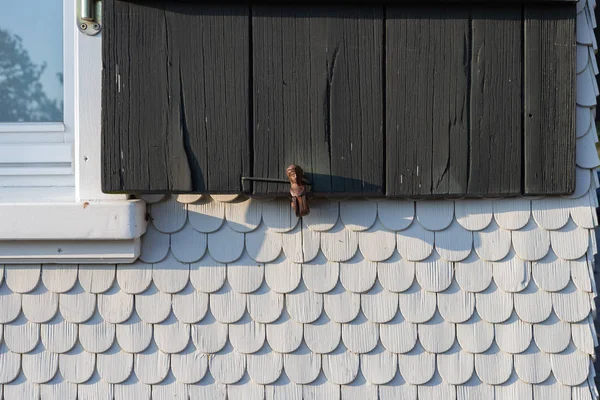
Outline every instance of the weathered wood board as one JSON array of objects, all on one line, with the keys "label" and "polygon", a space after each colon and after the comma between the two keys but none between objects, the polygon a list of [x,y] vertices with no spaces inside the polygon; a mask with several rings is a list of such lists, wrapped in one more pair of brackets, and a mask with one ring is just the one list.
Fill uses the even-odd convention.
[{"label": "weathered wood board", "polygon": [[[576,67],[575,8],[566,6],[525,6],[525,61],[524,160],[524,191],[529,194],[543,194],[549,192],[572,192],[575,188],[575,154],[572,150],[575,146],[575,135],[569,134],[575,130],[575,95]],[[543,62],[550,59],[554,62]]]},{"label": "weathered wood board", "polygon": [[290,187],[286,184],[245,180],[241,177],[285,179],[285,167],[295,163],[303,167],[316,195],[431,197],[481,197],[570,193],[574,190],[575,152],[575,5],[571,2],[486,4],[435,2],[422,6],[396,1],[386,5],[334,4],[257,5],[240,2],[207,5],[202,2],[131,2],[108,0],[104,3],[103,72],[103,190],[107,192],[159,193],[164,192],[286,194]]},{"label": "weathered wood board", "polygon": [[[383,7],[377,7],[282,7],[263,6],[252,8],[253,47],[254,137],[254,176],[272,178],[285,178],[284,169],[292,163],[301,164],[312,184],[312,190],[325,193],[383,194],[383,84],[382,69],[373,67],[382,65],[383,47]],[[285,193],[289,191],[289,185],[255,182],[254,193]]]},{"label": "weathered wood board", "polygon": [[249,64],[249,8],[241,6],[201,6],[177,2],[151,3],[147,6],[110,0],[104,4],[106,29],[103,38],[104,59],[103,84],[104,90],[103,101],[104,163],[103,186],[106,191],[157,192],[173,191],[188,192],[238,193],[242,191],[241,177],[250,173]]}]

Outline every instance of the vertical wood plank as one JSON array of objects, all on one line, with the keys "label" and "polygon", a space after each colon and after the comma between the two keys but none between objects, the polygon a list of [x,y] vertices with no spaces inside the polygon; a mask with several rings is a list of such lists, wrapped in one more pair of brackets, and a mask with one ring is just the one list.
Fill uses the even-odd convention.
[{"label": "vertical wood plank", "polygon": [[104,167],[103,190],[108,191],[153,192],[197,192],[238,193],[242,190],[241,176],[250,172],[249,79],[249,8],[240,6],[219,6],[211,7],[190,3],[157,3],[148,4],[111,1],[105,4],[106,16],[103,50],[106,68],[103,73],[103,144],[109,161]]},{"label": "vertical wood plank", "polygon": [[532,5],[525,6],[525,97],[524,184],[524,193],[532,195],[541,194],[564,194],[572,192],[575,188],[575,81],[576,70],[575,5],[538,6]]},{"label": "vertical wood plank", "polygon": [[386,108],[387,194],[391,196],[435,195],[459,195],[466,193],[468,132],[467,115],[469,57],[469,9],[462,7],[407,7],[387,7],[386,32]]},{"label": "vertical wood plank", "polygon": [[470,103],[471,119],[470,146],[470,164],[468,190],[469,195],[485,195],[489,196],[513,194],[519,194],[521,190],[522,160],[522,112],[523,108],[522,93],[522,41],[522,6],[496,6],[474,7],[472,13],[472,57]]},{"label": "vertical wood plank", "polygon": [[[383,27],[383,10],[379,7],[270,7],[256,6],[252,11],[253,50],[254,158],[254,176],[285,179],[285,168],[292,163],[302,165],[311,181],[313,191],[323,193],[383,194],[383,84],[382,77]],[[288,185],[258,182],[253,185],[255,193],[288,193]]]}]

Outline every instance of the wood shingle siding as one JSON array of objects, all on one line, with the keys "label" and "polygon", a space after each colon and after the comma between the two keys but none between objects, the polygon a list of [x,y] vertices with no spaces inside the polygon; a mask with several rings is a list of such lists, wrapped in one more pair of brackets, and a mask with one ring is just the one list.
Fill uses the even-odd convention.
[{"label": "wood shingle siding", "polygon": [[469,197],[541,194],[567,194],[574,190],[575,158],[575,4],[571,2],[480,4],[443,2],[418,7],[398,0],[385,5],[297,5],[257,5],[234,2],[207,5],[202,2],[167,2],[137,3],[109,0],[104,3],[103,142],[103,189],[108,192],[161,193],[165,192],[287,194],[288,184],[243,181],[242,177],[285,179],[285,168],[293,163],[303,166],[315,194],[423,197]]}]

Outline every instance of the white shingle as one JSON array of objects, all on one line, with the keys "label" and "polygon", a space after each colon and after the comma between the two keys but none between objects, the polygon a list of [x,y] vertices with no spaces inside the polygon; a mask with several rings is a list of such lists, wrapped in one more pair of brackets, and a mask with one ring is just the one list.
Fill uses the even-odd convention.
[{"label": "white shingle", "polygon": [[226,280],[226,266],[216,261],[207,253],[201,260],[190,265],[190,281],[196,290],[206,293],[213,293],[220,289],[224,284]]},{"label": "white shingle", "polygon": [[279,198],[272,201],[267,201],[262,204],[263,211],[262,214],[263,222],[266,226],[268,228],[276,232],[288,232],[295,228],[298,223],[299,219],[295,214],[288,199],[284,198]]},{"label": "white shingle", "polygon": [[535,324],[533,327],[533,335],[536,345],[543,351],[547,353],[559,353],[566,349],[571,340],[571,327],[569,323],[560,320],[554,312],[553,312],[547,320],[541,323]]},{"label": "white shingle", "polygon": [[534,281],[530,281],[530,282],[526,289],[518,293],[514,293],[513,297],[515,310],[520,319],[529,323],[536,324],[544,321],[549,317],[552,312],[552,297],[550,293],[543,290],[539,289]]},{"label": "white shingle", "polygon": [[401,200],[389,199],[377,203],[379,219],[385,227],[391,231],[396,231],[403,230],[409,227],[413,221],[415,209],[415,201]]},{"label": "white shingle", "polygon": [[380,343],[371,351],[360,355],[360,370],[368,382],[374,385],[384,385],[391,381],[396,376],[398,363],[396,354],[389,351]]},{"label": "white shingle", "polygon": [[184,225],[187,219],[187,213],[186,204],[178,202],[172,197],[164,201],[158,202],[149,206],[148,211],[151,216],[152,223],[157,230],[164,233],[172,233],[181,229]]},{"label": "white shingle", "polygon": [[125,382],[118,384],[114,384],[114,400],[126,400],[130,399],[143,400],[151,400],[151,386],[140,382],[133,373],[130,378]]},{"label": "white shingle", "polygon": [[395,317],[395,318],[387,323],[380,325],[380,341],[387,350],[394,353],[406,353],[412,350],[415,346],[417,342],[417,325],[407,321],[403,317],[399,312]]},{"label": "white shingle", "polygon": [[417,387],[417,391],[419,399],[445,399],[452,400],[456,399],[456,387],[442,380],[442,378],[436,373],[431,381]]},{"label": "white shingle", "polygon": [[589,356],[577,349],[573,343],[570,343],[566,349],[559,353],[551,354],[550,358],[553,372],[557,380],[564,385],[575,386],[581,384],[587,379],[591,361]]},{"label": "white shingle", "polygon": [[340,400],[341,396],[341,389],[339,385],[334,384],[327,380],[324,375],[320,375],[317,379],[309,384],[303,386],[303,399],[310,400],[316,400],[320,399],[327,400]]},{"label": "white shingle", "polygon": [[453,280],[453,264],[441,258],[435,251],[434,253],[425,260],[415,263],[415,273],[417,281],[423,289],[429,292],[441,292],[447,289],[451,284]]},{"label": "white shingle", "polygon": [[417,386],[407,383],[401,375],[397,373],[392,381],[385,385],[379,386],[379,396],[381,400],[394,400],[398,399],[407,400],[417,400]]},{"label": "white shingle", "polygon": [[69,382],[79,384],[86,382],[95,374],[96,354],[85,351],[80,344],[76,344],[75,347],[68,352],[59,355],[59,371],[62,377]]},{"label": "white shingle", "polygon": [[260,224],[257,229],[245,234],[246,249],[251,258],[258,262],[264,263],[267,262],[271,262],[278,258],[282,251],[283,242],[282,241],[282,234],[273,230],[268,229],[264,224]]},{"label": "white shingle", "polygon": [[0,384],[5,384],[11,382],[16,379],[19,374],[21,370],[21,355],[17,353],[11,351],[5,343],[0,343],[0,365],[2,365],[2,368],[0,368]]},{"label": "white shingle", "polygon": [[376,281],[374,286],[367,292],[361,295],[361,307],[362,311],[369,320],[376,323],[385,323],[391,320],[395,316],[398,311],[398,294],[389,291],[381,286],[380,281]]},{"label": "white shingle", "polygon": [[340,202],[340,218],[346,229],[358,232],[367,230],[374,224],[377,216],[377,202],[368,202],[358,199],[352,199],[350,200],[345,200]]},{"label": "white shingle", "polygon": [[246,309],[246,294],[239,293],[232,289],[227,281],[224,286],[216,292],[210,294],[209,299],[210,309],[215,318],[220,322],[226,324],[233,323],[241,319]]},{"label": "white shingle", "polygon": [[317,379],[317,378],[321,372],[322,360],[322,356],[313,352],[303,343],[298,349],[293,352],[285,354],[283,355],[285,373],[291,381],[297,384],[309,384]]},{"label": "white shingle", "polygon": [[394,233],[388,230],[377,220],[370,228],[364,231],[360,232],[358,236],[359,240],[359,246],[361,254],[367,259],[371,261],[384,261],[390,258],[394,254],[396,247],[396,238]]},{"label": "white shingle", "polygon": [[77,396],[77,385],[71,383],[66,381],[58,373],[52,380],[44,384],[40,384],[40,398],[46,400],[76,400]]},{"label": "white shingle", "polygon": [[190,326],[180,321],[171,313],[170,316],[165,320],[159,323],[153,325],[154,331],[154,339],[161,352],[170,354],[179,352],[186,348],[190,340]]},{"label": "white shingle", "polygon": [[270,290],[266,284],[263,284],[259,289],[247,295],[247,308],[249,313],[253,320],[262,323],[271,323],[278,319],[283,311],[284,303],[284,294],[278,293]]},{"label": "white shingle", "polygon": [[230,344],[226,344],[224,348],[211,356],[208,363],[210,372],[215,381],[224,384],[232,384],[238,382],[244,375],[246,368],[246,355],[236,352]]},{"label": "white shingle", "polygon": [[49,290],[56,293],[63,293],[68,291],[73,288],[77,280],[78,273],[77,268],[75,268],[71,265],[42,265],[42,281],[45,287]]},{"label": "white shingle", "polygon": [[171,235],[171,251],[177,260],[189,263],[197,261],[205,254],[207,247],[207,235],[194,229],[189,221],[181,230]]},{"label": "white shingle", "polygon": [[513,294],[499,289],[493,281],[488,288],[480,293],[476,293],[476,308],[480,316],[486,321],[493,323],[499,323],[507,320],[510,316],[513,310]]},{"label": "white shingle", "polygon": [[[591,129],[587,134],[580,138],[576,139],[576,165],[582,168],[588,169],[592,169],[597,168],[600,164],[598,159],[598,155],[595,148],[595,144],[598,139]],[[593,93],[590,95],[593,95],[595,100],[595,96]]]},{"label": "white shingle", "polygon": [[446,382],[455,385],[465,384],[472,376],[474,372],[474,355],[462,350],[458,342],[455,342],[451,348],[446,352],[437,355],[437,369],[442,379]]},{"label": "white shingle", "polygon": [[188,218],[190,223],[193,227],[196,230],[203,233],[209,233],[217,231],[222,225],[225,218],[225,203],[217,201],[212,201],[210,197],[204,198],[200,201],[193,204],[188,204]]},{"label": "white shingle", "polygon": [[570,280],[570,267],[568,261],[558,258],[553,251],[549,251],[547,255],[542,259],[532,263],[532,276],[537,286],[544,291],[551,292],[559,291],[565,288],[568,284]]},{"label": "white shingle", "polygon": [[82,288],[87,292],[98,294],[108,291],[112,287],[115,280],[116,273],[116,269],[115,265],[95,265],[93,266],[86,266],[78,269],[78,276],[79,282]]},{"label": "white shingle", "polygon": [[548,197],[546,198],[537,199],[531,201],[532,211],[532,215],[537,225],[546,230],[554,230],[562,228],[569,221],[569,209],[564,205],[568,204],[565,200],[559,197]]},{"label": "white shingle", "polygon": [[542,228],[538,227],[534,220],[531,218],[526,226],[518,230],[512,232],[512,241],[513,247],[516,253],[521,259],[529,261],[536,261],[541,259],[547,254],[550,247],[550,233]]},{"label": "white shingle", "polygon": [[433,377],[436,371],[436,355],[425,351],[418,341],[416,345],[410,352],[398,354],[399,371],[403,378],[409,383],[415,385],[421,385],[430,381]]},{"label": "white shingle", "polygon": [[245,252],[239,259],[234,262],[227,265],[227,279],[233,290],[239,293],[250,293],[255,291],[262,285],[264,274],[264,265],[255,261]]},{"label": "white shingle", "polygon": [[55,353],[65,353],[72,349],[75,345],[78,335],[78,325],[65,321],[62,315],[58,314],[50,321],[41,325],[41,340],[45,348],[49,351]]},{"label": "white shingle", "polygon": [[283,371],[283,354],[274,352],[267,343],[261,349],[251,354],[247,355],[247,371],[250,378],[255,382],[262,385],[271,384],[277,380]]},{"label": "white shingle", "polygon": [[532,393],[533,395],[532,386],[529,384],[525,383],[519,379],[515,372],[513,373],[509,380],[506,381],[501,384],[494,387],[495,395],[495,400],[514,400],[512,399],[533,400]]},{"label": "white shingle", "polygon": [[[557,381],[555,377],[551,374],[548,379],[544,382],[537,384],[533,385],[533,399],[539,399],[558,400],[571,398],[571,387],[563,385]],[[576,400],[575,396],[572,398]]]},{"label": "white shingle", "polygon": [[568,322],[578,322],[588,317],[591,307],[590,303],[591,299],[589,294],[584,292],[579,291],[572,281],[571,281],[566,288],[559,292],[552,293],[552,297],[553,307],[556,314],[561,320]]},{"label": "white shingle", "polygon": [[507,381],[510,377],[513,371],[513,355],[502,352],[496,343],[494,342],[490,348],[483,353],[475,354],[475,370],[479,378],[485,383],[493,385],[499,385]]},{"label": "white shingle", "polygon": [[421,226],[430,231],[438,231],[446,229],[450,224],[454,217],[454,203],[450,201],[440,200],[435,200],[433,201],[420,201],[416,202],[416,217]]},{"label": "white shingle", "polygon": [[453,346],[455,339],[455,334],[456,330],[454,324],[443,319],[437,311],[429,321],[418,325],[418,334],[419,342],[426,351],[430,353],[443,353],[449,350]]},{"label": "white shingle", "polygon": [[477,231],[485,229],[491,222],[493,215],[493,201],[489,200],[473,199],[466,200],[461,200],[455,201],[455,207],[456,221],[467,230],[472,231]]},{"label": "white shingle", "polygon": [[589,241],[589,234],[587,229],[580,228],[571,219],[565,226],[558,230],[550,232],[551,245],[556,255],[563,259],[570,260],[575,260],[585,255],[588,249]]},{"label": "white shingle", "polygon": [[360,294],[347,291],[344,289],[340,283],[331,291],[323,295],[324,310],[328,317],[332,320],[339,323],[347,323],[355,319],[359,312],[360,308]]},{"label": "white shingle", "polygon": [[79,341],[86,351],[94,353],[102,353],[110,349],[114,342],[116,329],[114,324],[111,324],[103,320],[101,316],[97,313],[95,313],[90,320],[86,321],[86,324],[79,324]]},{"label": "white shingle", "polygon": [[378,397],[378,386],[372,384],[366,380],[359,370],[356,380],[346,385],[341,385],[340,389],[341,393],[341,400],[364,399],[374,399]]},{"label": "white shingle", "polygon": [[59,296],[59,310],[62,316],[68,321],[74,323],[82,323],[90,319],[96,310],[96,297],[97,295],[87,292],[77,283],[73,289],[66,293],[61,293]]},{"label": "white shingle", "polygon": [[264,345],[266,333],[266,326],[251,319],[248,314],[245,314],[238,322],[229,324],[229,340],[236,352],[244,354],[251,354],[260,350]]},{"label": "white shingle", "polygon": [[124,382],[132,374],[133,370],[134,358],[133,354],[127,353],[121,350],[118,344],[114,344],[110,349],[105,352],[97,354],[96,366],[99,376],[106,381],[113,384]]},{"label": "white shingle", "polygon": [[593,357],[595,356],[595,349],[598,345],[597,335],[595,331],[593,318],[590,315],[587,320],[584,320],[580,322],[571,324],[572,334],[572,338],[573,342],[578,349],[583,352]]},{"label": "white shingle", "polygon": [[6,264],[4,267],[5,283],[14,293],[27,293],[33,291],[37,286],[41,276],[41,265],[16,265]]},{"label": "white shingle", "polygon": [[550,355],[542,351],[532,342],[528,349],[522,353],[514,355],[514,365],[515,371],[521,380],[527,383],[534,384],[538,384],[547,380],[551,373]]},{"label": "white shingle", "polygon": [[473,246],[473,234],[461,226],[457,221],[453,221],[451,225],[446,229],[435,233],[435,247],[438,254],[447,261],[461,261],[468,257],[472,250]]},{"label": "white shingle", "polygon": [[491,346],[494,340],[494,325],[481,319],[478,313],[476,311],[471,318],[464,323],[458,324],[456,326],[457,341],[464,350],[473,353],[482,353],[488,350]]},{"label": "white shingle", "polygon": [[148,264],[139,260],[131,264],[118,266],[116,275],[119,286],[124,292],[131,294],[138,294],[143,292],[149,287],[152,282],[152,264]]},{"label": "white shingle", "polygon": [[226,385],[216,382],[212,376],[208,372],[204,379],[196,384],[190,385],[188,387],[189,394],[191,399],[205,399],[226,400],[227,394],[227,389]]},{"label": "white shingle", "polygon": [[437,294],[437,298],[438,310],[444,320],[457,324],[462,323],[470,319],[475,309],[475,294],[463,290],[453,279],[451,286],[444,291]]},{"label": "white shingle", "polygon": [[212,258],[218,262],[227,263],[235,261],[242,255],[244,248],[244,234],[236,231],[231,228],[229,224],[224,224],[218,231],[208,236],[208,249]]},{"label": "white shingle", "polygon": [[142,293],[135,295],[135,309],[142,320],[148,323],[158,323],[163,321],[167,318],[171,311],[171,296],[170,294],[159,291],[154,284],[151,284],[149,288]]},{"label": "white shingle", "polygon": [[320,252],[316,258],[309,262],[302,264],[302,279],[308,290],[318,293],[326,293],[332,290],[337,285],[339,276],[339,263],[330,261]]},{"label": "white shingle", "polygon": [[352,321],[348,323],[342,324],[342,340],[347,349],[352,352],[360,354],[367,353],[374,349],[377,345],[379,338],[379,325],[372,322],[367,319],[362,312],[359,312],[356,318]]},{"label": "white shingle", "polygon": [[140,260],[149,263],[157,262],[163,259],[168,254],[170,243],[170,235],[159,232],[152,224],[148,224],[146,232],[142,238],[141,245]]},{"label": "white shingle", "polygon": [[468,400],[473,399],[490,400],[494,400],[494,386],[482,382],[475,373],[473,375],[469,381],[462,385],[457,386],[457,400]]},{"label": "white shingle", "polygon": [[487,261],[498,261],[504,258],[509,253],[511,246],[511,232],[502,228],[493,222],[484,229],[473,233],[474,243],[474,249],[481,259]]},{"label": "white shingle", "polygon": [[363,293],[369,291],[373,286],[375,282],[377,274],[377,264],[365,258],[358,252],[352,259],[345,262],[340,263],[340,281],[343,287],[348,291],[356,293]]},{"label": "white shingle", "polygon": [[353,381],[357,376],[359,368],[359,355],[354,353],[349,350],[341,343],[333,352],[322,355],[322,368],[325,375],[329,381],[335,384],[344,385]]},{"label": "white shingle", "polygon": [[521,320],[519,318],[516,313],[513,312],[509,319],[503,322],[495,324],[495,339],[499,348],[506,353],[516,354],[525,351],[529,346],[531,342],[533,333],[532,329],[532,325]]},{"label": "white shingle", "polygon": [[153,330],[152,325],[145,322],[140,319],[135,311],[130,318],[126,322],[116,325],[116,338],[119,345],[123,350],[129,353],[138,353],[144,350],[149,346],[152,339]]},{"label": "white shingle", "polygon": [[229,227],[235,231],[244,233],[249,232],[257,228],[261,221],[262,215],[262,203],[258,201],[250,199],[246,199],[241,201],[228,203],[225,206],[225,216]]},{"label": "white shingle", "polygon": [[331,229],[325,232],[321,232],[321,249],[326,258],[331,261],[338,262],[350,260],[356,253],[358,249],[358,233],[349,229],[346,229],[341,221],[337,221],[339,222]]},{"label": "white shingle", "polygon": [[415,263],[402,258],[395,252],[389,260],[377,263],[377,272],[379,280],[383,287],[392,292],[402,292],[410,288],[413,283],[415,275]]},{"label": "white shingle", "polygon": [[134,355],[134,362],[133,366],[135,374],[140,381],[146,384],[156,384],[162,381],[167,376],[169,369],[169,355],[162,352],[154,342],[150,342],[152,343],[143,351]]},{"label": "white shingle", "polygon": [[188,399],[188,390],[186,385],[180,382],[179,383],[171,373],[166,379],[161,382],[157,384],[152,386],[151,397],[154,400],[161,400],[184,399]]},{"label": "white shingle", "polygon": [[203,319],[208,309],[209,299],[209,295],[205,293],[197,291],[190,283],[180,292],[172,295],[172,310],[178,320],[187,324],[195,323]]},{"label": "white shingle", "polygon": [[198,352],[193,344],[190,343],[181,353],[171,354],[171,362],[170,366],[173,374],[177,381],[183,384],[193,384],[199,382],[206,374],[208,367],[208,357],[206,354]]},{"label": "white shingle", "polygon": [[265,386],[265,398],[268,400],[282,399],[297,400],[302,400],[302,390],[303,386],[294,383],[283,373],[280,377],[274,384]]},{"label": "white shingle", "polygon": [[77,386],[78,392],[78,400],[93,400],[103,398],[112,399],[114,391],[114,385],[108,383],[100,378],[97,373],[93,378],[86,382]]},{"label": "white shingle", "polygon": [[296,263],[282,255],[277,259],[270,263],[265,263],[265,281],[271,290],[283,294],[291,292],[297,288],[302,278],[302,272],[303,268],[300,264]]},{"label": "white shingle", "polygon": [[493,274],[493,270],[492,263],[480,259],[474,251],[464,260],[453,265],[455,269],[454,273],[456,281],[463,290],[474,293],[483,291],[488,288],[492,280]]},{"label": "white shingle", "polygon": [[307,224],[310,229],[314,231],[321,232],[328,231],[336,225],[339,217],[339,202],[322,199],[316,199],[310,203],[311,211],[307,216],[303,217],[303,222]]},{"label": "white shingle", "polygon": [[126,321],[132,314],[134,307],[134,296],[122,291],[116,282],[108,291],[97,295],[97,304],[98,310],[103,319],[110,323],[120,323]]},{"label": "white shingle", "polygon": [[40,338],[40,325],[27,320],[23,314],[20,314],[18,318],[10,323],[4,325],[4,333],[3,331],[4,342],[12,352],[19,353],[27,353],[36,348]]},{"label": "white shingle", "polygon": [[4,385],[3,392],[5,399],[38,399],[40,395],[39,385],[37,385],[28,380],[23,374],[20,374],[17,379],[9,383]]},{"label": "white shingle", "polygon": [[15,320],[19,315],[21,311],[21,305],[22,295],[19,293],[15,293],[4,283],[0,288],[0,323],[7,323]]},{"label": "white shingle", "polygon": [[508,230],[517,230],[523,228],[529,221],[531,213],[531,203],[529,200],[522,198],[507,198],[501,199],[493,200],[494,219],[501,228]]},{"label": "white shingle", "polygon": [[432,253],[434,244],[434,232],[427,230],[421,226],[418,221],[414,221],[407,229],[396,233],[397,247],[398,251],[403,258],[410,261],[420,261],[426,259]]},{"label": "white shingle", "polygon": [[264,400],[264,386],[257,384],[250,379],[247,374],[242,379],[234,384],[227,385],[227,400]]},{"label": "white shingle", "polygon": [[399,307],[402,314],[406,320],[415,323],[423,323],[429,321],[433,316],[436,310],[436,293],[425,291],[415,282],[408,290],[399,294]]},{"label": "white shingle", "polygon": [[283,251],[288,259],[296,263],[309,262],[315,258],[319,252],[320,248],[320,232],[311,230],[307,227],[305,222],[301,222],[293,230],[282,235],[282,241]]},{"label": "white shingle", "polygon": [[[295,351],[301,345],[303,338],[303,325],[308,333],[307,327],[312,326],[309,324],[304,325],[291,319],[286,311],[284,311],[278,320],[270,324],[266,325],[266,338],[271,348],[275,351],[281,353],[289,353]],[[339,342],[340,335],[338,331],[337,337],[337,341],[333,348],[335,348]],[[327,340],[321,336],[319,338],[321,342]]]},{"label": "white shingle", "polygon": [[228,338],[228,325],[221,323],[215,319],[210,311],[209,311],[203,320],[196,324],[191,325],[191,330],[190,335],[194,344],[200,353],[213,354],[223,349],[227,342]]}]

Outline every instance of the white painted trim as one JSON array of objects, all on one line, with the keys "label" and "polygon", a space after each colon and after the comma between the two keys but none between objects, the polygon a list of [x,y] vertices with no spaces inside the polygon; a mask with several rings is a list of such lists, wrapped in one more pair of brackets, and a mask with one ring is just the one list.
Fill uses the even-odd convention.
[{"label": "white painted trim", "polygon": [[64,123],[60,122],[22,123],[0,123],[0,133],[19,133],[60,132],[64,132],[66,129]]},{"label": "white painted trim", "polygon": [[69,203],[8,203],[0,204],[0,240],[115,240],[139,238],[146,231],[145,210],[145,203],[140,200],[128,200],[130,201]]},{"label": "white painted trim", "polygon": [[63,240],[35,241],[0,241],[0,263],[11,264],[114,264],[133,263],[140,255],[140,238],[126,240]]}]

